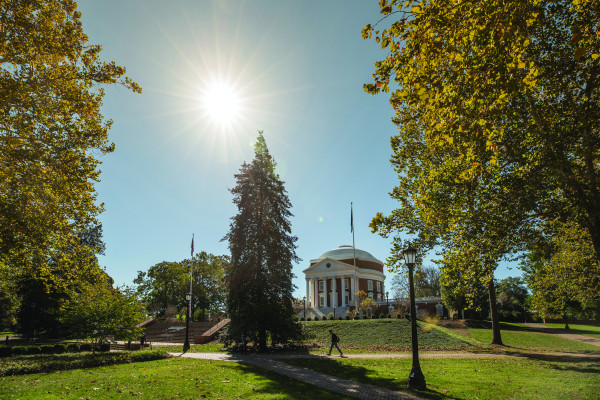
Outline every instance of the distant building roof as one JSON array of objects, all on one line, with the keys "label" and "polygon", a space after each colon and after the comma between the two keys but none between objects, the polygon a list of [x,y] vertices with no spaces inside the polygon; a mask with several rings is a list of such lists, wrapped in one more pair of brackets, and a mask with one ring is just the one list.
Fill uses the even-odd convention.
[{"label": "distant building roof", "polygon": [[[319,258],[311,260],[311,265],[322,260],[328,258],[336,260],[348,260],[354,258],[353,247],[349,245],[342,245],[337,248],[328,251],[322,254]],[[358,249],[355,249],[356,258],[362,260],[374,262],[380,264],[384,264],[366,251]]]}]

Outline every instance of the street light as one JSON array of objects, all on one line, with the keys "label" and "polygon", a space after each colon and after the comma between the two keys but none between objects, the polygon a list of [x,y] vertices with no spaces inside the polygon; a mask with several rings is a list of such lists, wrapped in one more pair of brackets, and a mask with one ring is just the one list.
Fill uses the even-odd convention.
[{"label": "street light", "polygon": [[306,321],[306,298],[304,295],[303,299],[304,311],[303,316],[305,319]]},{"label": "street light", "polygon": [[183,348],[184,353],[188,351],[190,347],[189,338],[189,321],[191,317],[191,301],[192,295],[187,293],[186,298],[187,302],[188,300],[188,307],[186,319],[186,331],[185,340]]},{"label": "street light", "polygon": [[416,315],[415,296],[413,280],[413,270],[416,257],[416,249],[412,248],[410,245],[402,252],[407,266],[409,270],[409,289],[410,301],[411,323],[411,334],[412,356],[412,368],[409,375],[408,382],[408,389],[426,389],[426,384],[425,379],[420,367],[418,352],[418,345],[417,330]]},{"label": "street light", "polygon": [[388,311],[389,313],[389,292],[386,291],[385,296],[386,294],[386,299]]}]

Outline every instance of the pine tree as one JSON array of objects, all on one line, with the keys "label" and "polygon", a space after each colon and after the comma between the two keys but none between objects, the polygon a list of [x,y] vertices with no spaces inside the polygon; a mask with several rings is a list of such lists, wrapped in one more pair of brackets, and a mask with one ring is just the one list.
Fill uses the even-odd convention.
[{"label": "pine tree", "polygon": [[292,262],[300,261],[295,252],[297,238],[291,235],[290,212],[291,205],[283,182],[275,171],[276,164],[270,155],[263,135],[260,131],[255,146],[255,158],[249,165],[245,162],[236,176],[237,184],[231,191],[234,196],[234,202],[238,208],[238,214],[231,219],[230,230],[223,240],[228,240],[231,253],[231,263],[227,272],[228,294],[228,311],[231,318],[226,343],[240,343],[242,336],[258,345],[260,351],[265,350],[269,337],[272,344],[287,343],[300,338],[301,327],[294,317],[292,302],[293,283]]}]

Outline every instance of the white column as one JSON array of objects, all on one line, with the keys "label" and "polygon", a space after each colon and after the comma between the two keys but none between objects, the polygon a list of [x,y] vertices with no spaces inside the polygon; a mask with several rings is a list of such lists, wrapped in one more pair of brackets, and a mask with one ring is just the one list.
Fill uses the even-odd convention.
[{"label": "white column", "polygon": [[339,278],[341,278],[341,292],[342,292],[341,296],[342,306],[345,307],[347,306],[346,301],[345,294],[347,289],[345,285],[345,275],[343,275]]},{"label": "white column", "polygon": [[356,291],[355,284],[355,278],[353,274],[351,277],[350,294],[350,300],[353,301],[354,299],[354,295]]},{"label": "white column", "polygon": [[315,294],[314,292],[315,300],[315,307],[319,307],[319,277],[315,278]]},{"label": "white column", "polygon": [[[311,303],[310,302],[310,280],[307,276],[306,281],[306,295],[305,302]],[[308,304],[303,305],[307,308],[308,308],[311,306]],[[305,314],[304,317],[306,317]]]},{"label": "white column", "polygon": [[332,276],[332,305],[333,307],[337,307],[338,306],[337,301],[337,294],[336,276],[334,276],[336,275]]}]

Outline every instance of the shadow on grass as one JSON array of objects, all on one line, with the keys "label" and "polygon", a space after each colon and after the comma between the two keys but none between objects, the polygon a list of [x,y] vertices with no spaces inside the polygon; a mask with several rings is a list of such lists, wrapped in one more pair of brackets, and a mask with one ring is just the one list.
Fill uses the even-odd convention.
[{"label": "shadow on grass", "polygon": [[[600,367],[598,353],[591,353],[587,355],[572,356],[563,354],[559,355],[553,354],[531,353],[514,353],[511,355],[532,360],[548,362],[548,367],[555,370],[562,371],[568,371],[580,373],[600,373]],[[589,365],[582,366],[581,364],[589,364]]]},{"label": "shadow on grass", "polygon": [[[547,330],[539,329],[532,327],[501,322],[500,323],[500,330],[511,331],[536,332],[547,332]],[[491,321],[481,320],[468,320],[464,323],[470,328],[483,329],[492,329],[492,325]]]},{"label": "shadow on grass", "polygon": [[411,390],[407,388],[408,384],[408,377],[410,370],[400,370],[398,378],[390,378],[375,376],[377,372],[365,367],[341,363],[336,359],[323,359],[323,357],[314,356],[309,358],[285,359],[278,360],[291,365],[308,369],[319,373],[326,374],[357,382],[368,384],[396,391],[413,394],[419,396],[434,399],[447,399],[451,397],[437,391],[429,389],[421,391]]}]

